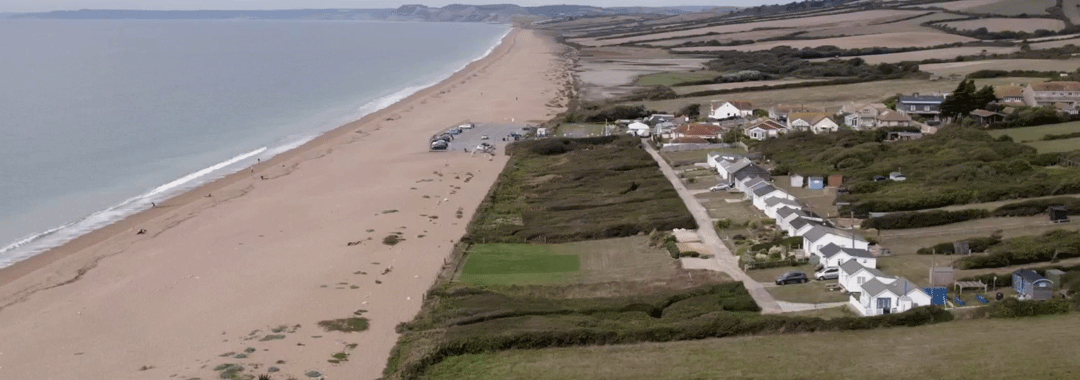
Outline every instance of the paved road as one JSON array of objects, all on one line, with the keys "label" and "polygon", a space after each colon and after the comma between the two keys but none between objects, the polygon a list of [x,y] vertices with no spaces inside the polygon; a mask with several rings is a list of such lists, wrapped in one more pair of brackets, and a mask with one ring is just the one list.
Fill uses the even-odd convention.
[{"label": "paved road", "polygon": [[722,241],[712,226],[712,221],[707,210],[694,196],[677,176],[672,168],[646,140],[642,140],[643,145],[648,153],[656,160],[664,174],[673,185],[691,213],[699,226],[698,232],[704,244],[709,247],[714,258],[719,264],[721,270],[736,280],[741,281],[750,294],[766,314],[782,313],[784,311],[768,291],[759,283],[751,278],[739,269],[737,259]]}]

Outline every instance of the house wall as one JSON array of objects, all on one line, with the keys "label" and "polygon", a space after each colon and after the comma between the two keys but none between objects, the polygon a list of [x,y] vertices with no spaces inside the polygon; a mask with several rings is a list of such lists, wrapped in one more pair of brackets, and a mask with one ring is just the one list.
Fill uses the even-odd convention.
[{"label": "house wall", "polygon": [[720,106],[712,111],[709,116],[716,119],[723,119],[735,117],[745,116],[747,113],[739,109],[730,103],[725,103]]},{"label": "house wall", "polygon": [[820,121],[812,127],[812,131],[816,134],[823,133],[835,132],[840,128],[837,124],[830,119],[827,118]]},{"label": "house wall", "polygon": [[868,250],[869,243],[865,241],[855,238],[853,243],[851,236],[841,236],[830,233],[820,239],[819,241],[811,243],[808,239],[804,237],[804,248],[807,252],[818,256],[822,256],[820,249],[825,246],[831,243],[841,247],[850,248],[854,248]]}]

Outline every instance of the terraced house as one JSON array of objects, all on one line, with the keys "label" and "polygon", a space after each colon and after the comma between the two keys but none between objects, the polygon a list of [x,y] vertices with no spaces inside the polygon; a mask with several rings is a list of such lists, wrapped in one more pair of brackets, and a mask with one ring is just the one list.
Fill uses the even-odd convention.
[{"label": "terraced house", "polygon": [[1064,81],[1062,82],[1039,82],[1028,84],[1023,91],[1024,103],[1030,106],[1057,106],[1060,104],[1070,107],[1075,107],[1080,100],[1080,82],[1070,81]]},{"label": "terraced house", "polygon": [[912,95],[899,95],[896,107],[897,111],[910,115],[918,115],[928,119],[938,119],[941,112],[941,104],[946,100],[946,95],[940,94],[932,94],[926,95],[915,93]]}]

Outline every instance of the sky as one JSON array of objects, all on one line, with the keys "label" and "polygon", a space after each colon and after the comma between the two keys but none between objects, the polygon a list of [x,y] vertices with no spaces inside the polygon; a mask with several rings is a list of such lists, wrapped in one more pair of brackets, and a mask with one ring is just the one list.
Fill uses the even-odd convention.
[{"label": "sky", "polygon": [[587,0],[489,0],[350,0],[0,0],[0,12],[33,12],[57,10],[96,9],[128,9],[173,10],[208,9],[221,10],[254,9],[339,8],[394,8],[403,4],[422,4],[430,6],[440,6],[453,3],[464,4],[486,4],[509,3],[526,6],[560,4],[592,5],[599,6],[660,6],[677,4],[683,5],[751,6],[791,2],[787,0]]}]

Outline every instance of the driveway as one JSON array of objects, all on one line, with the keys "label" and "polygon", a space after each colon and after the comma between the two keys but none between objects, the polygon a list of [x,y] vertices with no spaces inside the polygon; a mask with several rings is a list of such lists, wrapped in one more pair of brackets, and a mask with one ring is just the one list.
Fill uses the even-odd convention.
[{"label": "driveway", "polygon": [[647,141],[643,139],[642,144],[646,150],[659,165],[663,173],[673,185],[696,221],[699,227],[698,232],[704,244],[710,248],[710,252],[719,265],[719,269],[736,280],[741,282],[765,314],[781,313],[783,310],[774,298],[762,285],[745,274],[738,266],[738,260],[721,240],[713,227],[713,223],[706,209],[685,186],[677,176],[672,168]]}]

